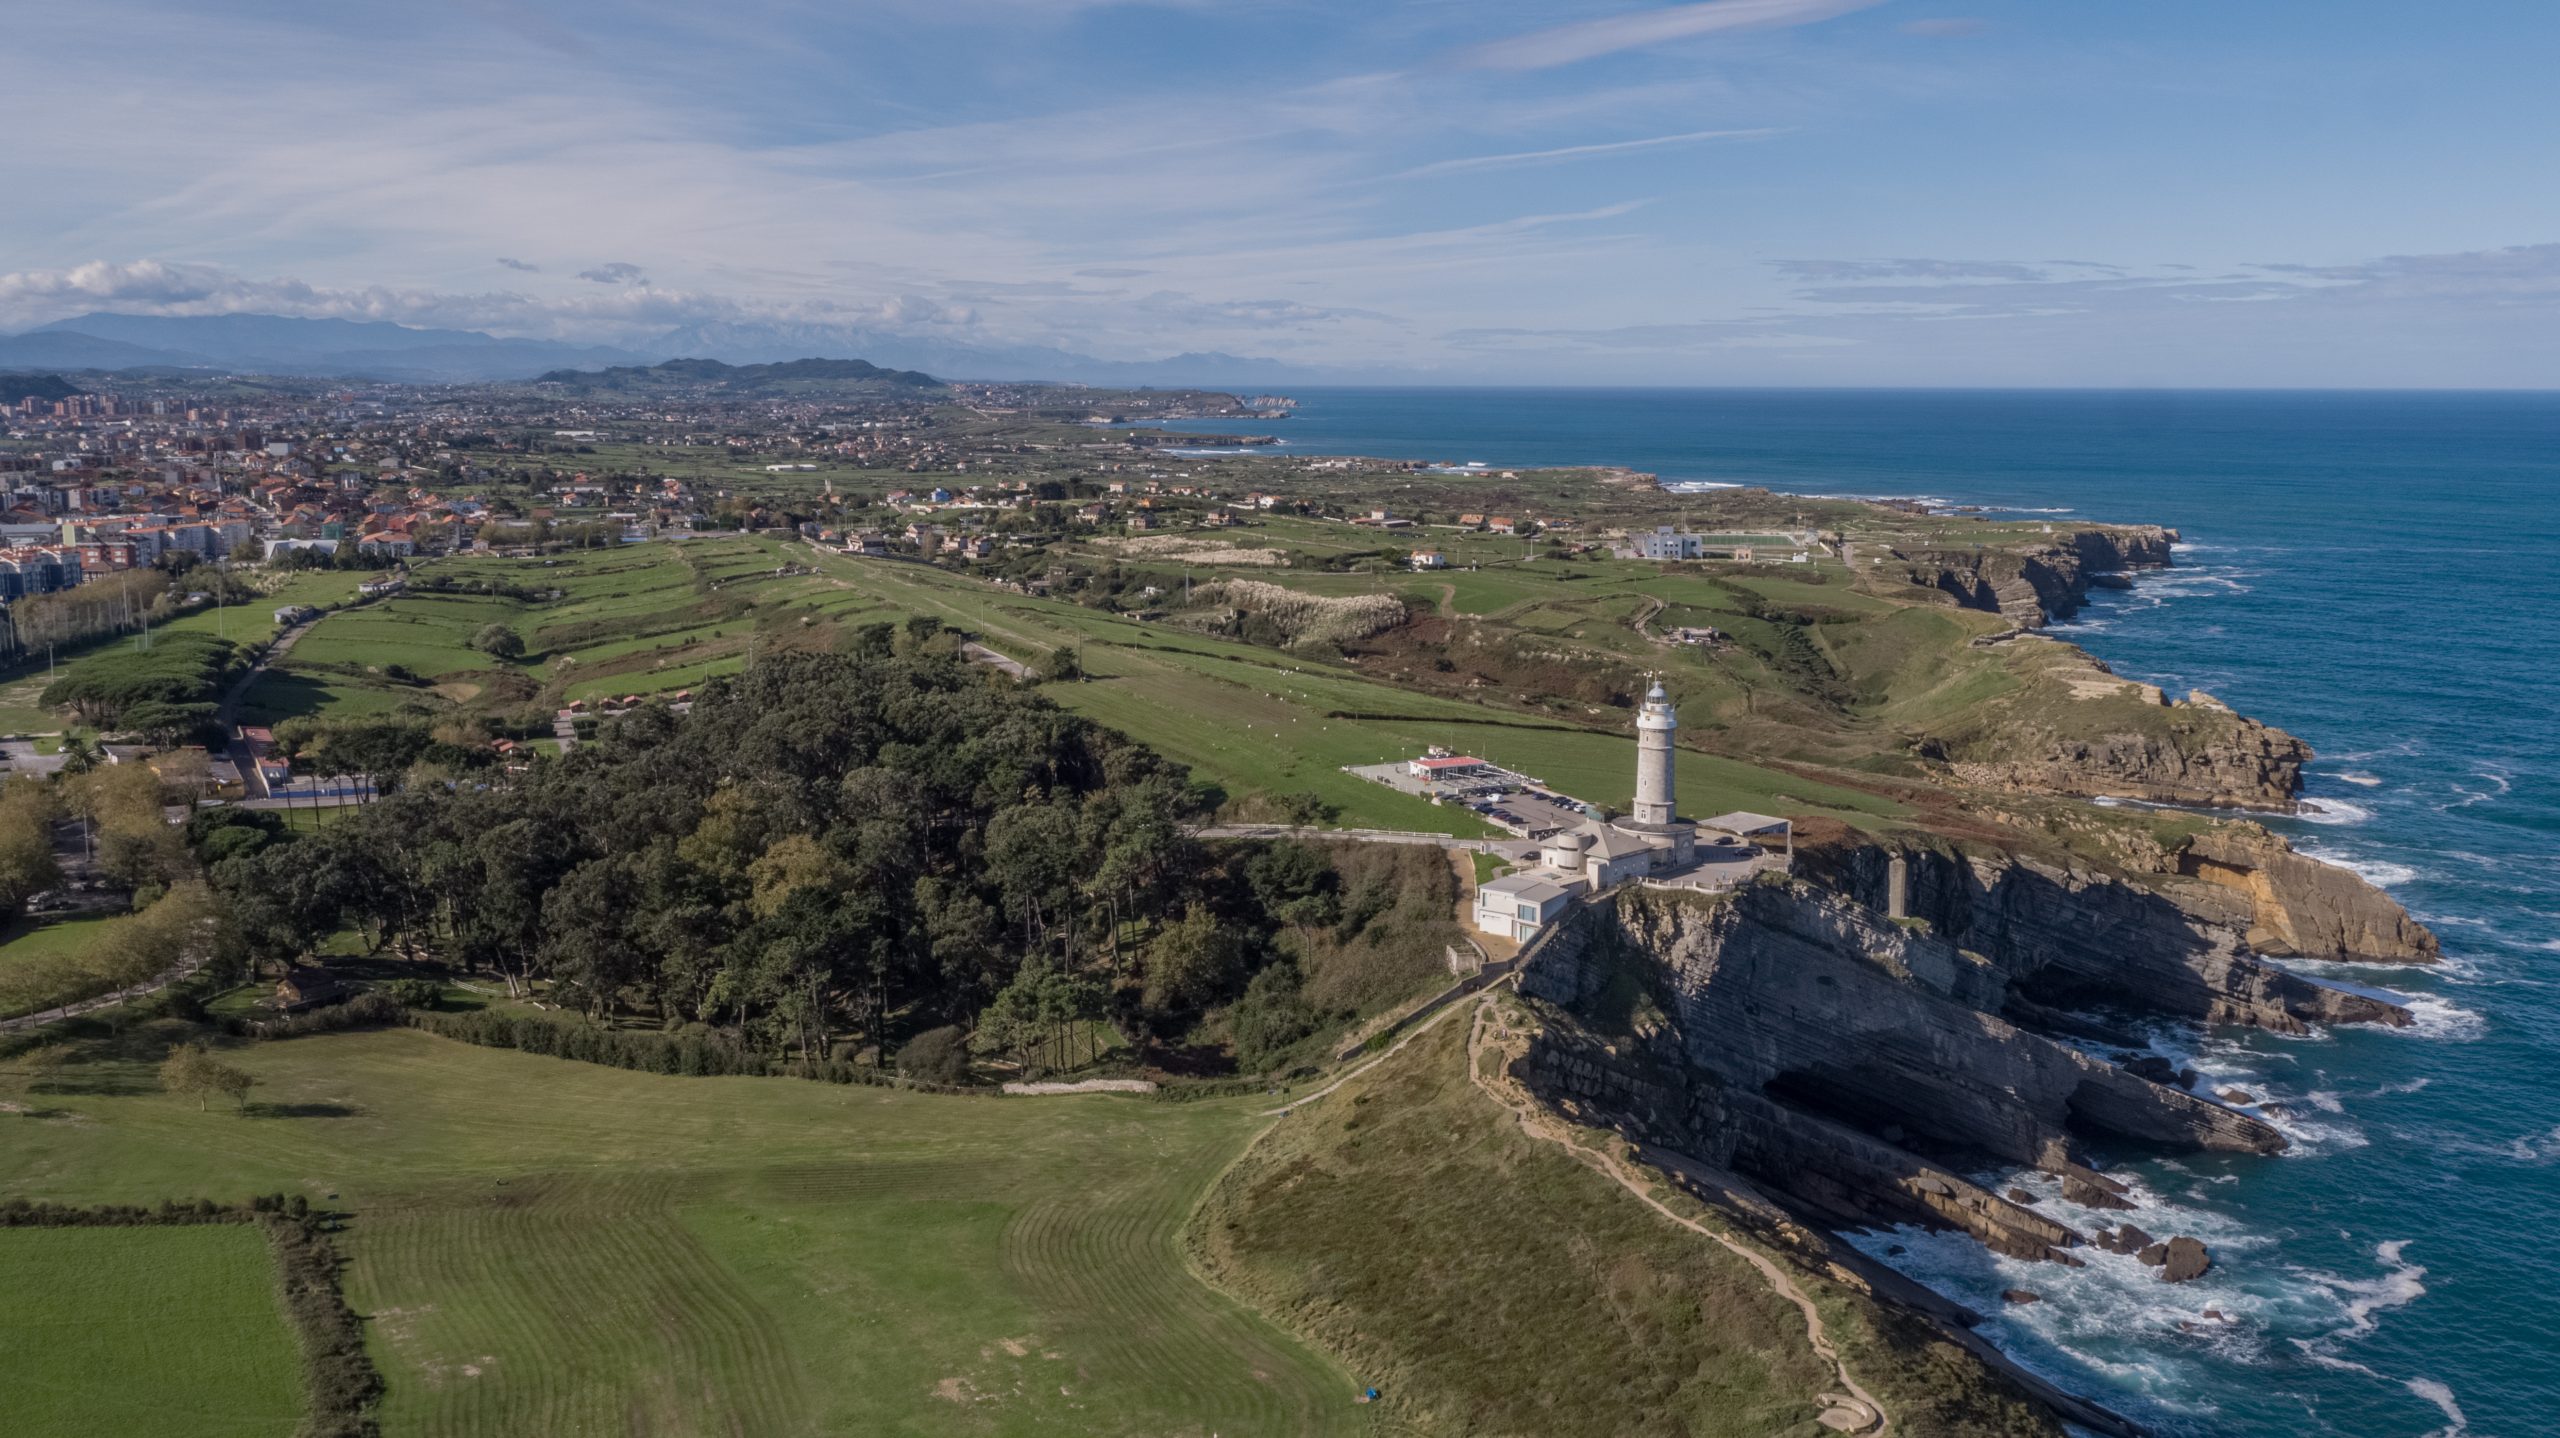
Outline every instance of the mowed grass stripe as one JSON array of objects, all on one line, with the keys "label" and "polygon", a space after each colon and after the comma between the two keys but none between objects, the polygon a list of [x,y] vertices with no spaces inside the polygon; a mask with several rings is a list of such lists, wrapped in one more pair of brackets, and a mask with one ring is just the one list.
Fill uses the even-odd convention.
[{"label": "mowed grass stripe", "polygon": [[[1115,1175],[1091,1175],[1081,1193],[1044,1195],[1026,1206],[1004,1233],[1007,1273],[1050,1311],[1073,1316],[1059,1339],[1079,1352],[1104,1358],[1115,1371],[1147,1374],[1176,1397],[1177,1410],[1209,1430],[1225,1433],[1302,1434],[1366,1431],[1349,1403],[1350,1379],[1320,1371],[1330,1367],[1185,1273],[1180,1266],[1177,1236],[1193,1202],[1233,1153],[1221,1149],[1156,1154],[1142,1168]],[[1080,1099],[1061,1102],[1128,1107],[1128,1100]]]},{"label": "mowed grass stripe", "polygon": [[[1164,1105],[1129,1099],[1016,1100],[948,1097],[773,1079],[694,1079],[638,1074],[386,1030],[228,1048],[273,1116],[204,1113],[152,1090],[147,1063],[83,1062],[71,1090],[38,1096],[65,1121],[15,1125],[23,1162],[0,1167],[0,1194],[90,1202],[286,1190],[350,1212],[348,1292],[387,1380],[387,1438],[541,1434],[865,1434],[1286,1435],[1366,1432],[1348,1377],[1191,1275],[1173,1239],[1185,1213],[1258,1124],[1243,1103]],[[0,1073],[0,1096],[25,1081]]]}]

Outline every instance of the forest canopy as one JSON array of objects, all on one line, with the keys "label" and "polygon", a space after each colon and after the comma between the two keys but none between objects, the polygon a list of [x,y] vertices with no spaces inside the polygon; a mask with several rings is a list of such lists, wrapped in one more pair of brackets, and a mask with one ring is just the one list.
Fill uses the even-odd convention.
[{"label": "forest canopy", "polygon": [[[1303,951],[1311,927],[1385,911],[1333,897],[1341,881],[1321,850],[1209,849],[1190,833],[1220,798],[1150,750],[947,656],[781,654],[704,688],[687,716],[653,705],[605,726],[595,741],[501,781],[419,786],[345,814],[315,835],[233,848],[211,867],[244,940],[265,957],[291,957],[350,927],[377,944],[417,948],[600,1017],[622,1013],[730,1030],[773,1052],[821,1059],[856,1038],[891,1053],[907,1038],[949,1024],[977,1034],[982,1052],[1028,1060],[1044,1027],[1107,1018],[1135,1034],[1179,1034]],[[1296,972],[1262,979],[1240,1019],[1266,1058],[1337,1013],[1312,1007]]]}]

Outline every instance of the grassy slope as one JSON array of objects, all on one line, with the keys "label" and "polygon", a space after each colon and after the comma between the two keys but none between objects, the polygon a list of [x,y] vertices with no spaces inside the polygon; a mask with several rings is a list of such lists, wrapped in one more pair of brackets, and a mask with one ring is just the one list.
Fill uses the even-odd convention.
[{"label": "grassy slope", "polygon": [[[1341,766],[1408,758],[1430,744],[1443,744],[1505,763],[1587,799],[1622,806],[1632,799],[1633,738],[1601,730],[1514,727],[1526,720],[1472,703],[1414,694],[1347,672],[1265,649],[1141,625],[1062,602],[1032,600],[919,566],[829,558],[819,571],[889,608],[930,613],[986,634],[990,644],[1024,658],[1082,639],[1085,665],[1097,682],[1048,689],[1057,701],[1136,737],[1227,785],[1231,793],[1311,791],[1341,808],[1343,824],[1478,833],[1472,818],[1340,772]],[[1678,757],[1684,809],[1702,815],[1736,807],[1827,813],[1861,824],[1890,819],[1900,808],[1876,796],[1686,749]],[[1388,719],[1329,717],[1342,714],[1402,716]]]},{"label": "grassy slope", "polygon": [[[1339,1357],[1362,1381],[1381,1387],[1386,1420],[1417,1434],[1816,1438],[1816,1395],[1832,1385],[1832,1373],[1808,1348],[1802,1317],[1739,1259],[1668,1222],[1554,1146],[1532,1139],[1465,1078],[1466,1017],[1459,1015],[1320,1103],[1303,1106],[1279,1121],[1218,1183],[1185,1235],[1195,1259],[1212,1276]],[[1798,1273],[1855,1375],[1882,1399],[1904,1437],[2051,1433],[2049,1423],[1992,1387],[1978,1367],[1913,1324],[1814,1276]]]},{"label": "grassy slope", "polygon": [[1170,1106],[1110,1097],[1035,1102],[945,1098],[786,1081],[662,1078],[473,1047],[401,1031],[300,1040],[233,1051],[261,1080],[251,1117],[205,1112],[153,1092],[139,1063],[82,1063],[28,1104],[55,1119],[12,1118],[0,1193],[94,1201],[292,1190],[351,1209],[349,1289],[389,1383],[385,1431],[401,1434],[654,1433],[1313,1434],[1363,1431],[1344,1374],[1185,1273],[1174,1242],[1182,1217],[1253,1126],[1235,1105]]},{"label": "grassy slope", "polygon": [[298,1350],[280,1309],[273,1261],[261,1231],[245,1224],[179,1227],[0,1230],[0,1415],[12,1438],[122,1438],[139,1433],[171,1438],[276,1438],[291,1431],[304,1409]]},{"label": "grassy slope", "polygon": [[[1312,793],[1338,808],[1342,824],[1482,835],[1482,822],[1342,772],[1344,767],[1403,759],[1434,743],[1484,755],[1584,798],[1624,808],[1632,800],[1632,737],[1399,688],[1339,666],[1005,591],[925,566],[824,555],[779,537],[726,537],[565,556],[556,561],[450,560],[433,572],[560,586],[568,598],[529,607],[507,599],[413,595],[328,620],[297,648],[287,669],[253,690],[252,707],[265,712],[365,712],[406,702],[437,703],[417,689],[386,689],[320,665],[403,662],[426,678],[498,667],[465,642],[482,623],[514,622],[533,648],[521,667],[538,668],[556,653],[577,660],[559,688],[565,699],[688,688],[743,664],[754,612],[813,613],[837,625],[926,613],[979,634],[995,649],[1029,662],[1058,647],[1080,648],[1092,682],[1050,688],[1057,701],[1154,746],[1238,796]],[[1630,565],[1581,567],[1571,580],[1552,567],[1456,574],[1444,581],[1552,633],[1672,669],[1684,704],[1744,712],[1745,690],[1768,682],[1748,658],[1705,658],[1646,646],[1622,621],[1643,597],[1670,597],[1732,625],[1748,622],[1706,603],[1731,604],[1730,593],[1703,580]],[[1738,809],[1830,815],[1861,826],[1889,824],[1903,812],[1891,799],[1688,748],[1679,757],[1683,807],[1698,816]],[[1845,608],[1882,605],[1841,585],[1814,587],[1785,582]],[[1317,588],[1374,585],[1371,577],[1260,573]],[[757,607],[725,618],[700,612],[707,595]],[[774,575],[777,565],[812,565],[815,574]],[[1702,726],[1705,743],[1726,747]]]}]

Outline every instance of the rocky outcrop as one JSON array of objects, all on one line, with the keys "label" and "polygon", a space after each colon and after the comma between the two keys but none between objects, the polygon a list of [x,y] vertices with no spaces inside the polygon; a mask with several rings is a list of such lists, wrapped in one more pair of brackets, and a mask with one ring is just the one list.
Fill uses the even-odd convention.
[{"label": "rocky outcrop", "polygon": [[[2204,1275],[2211,1268],[2211,1258],[2206,1246],[2194,1237],[2172,1237],[2161,1248],[2161,1256],[2156,1263],[2163,1269],[2159,1276],[2164,1281],[2173,1283],[2191,1281]],[[2143,1262],[2154,1262],[2147,1256],[2150,1250],[2145,1249]]]},{"label": "rocky outcrop", "polygon": [[[2394,903],[2346,872],[2318,866],[2341,882],[2315,885],[2286,865],[2272,871],[2263,903],[2249,887],[2181,876],[2182,855],[2160,855],[2164,872],[2142,883],[2087,867],[2066,866],[2002,850],[1900,849],[1854,841],[1799,846],[1798,873],[1863,905],[1886,903],[1889,861],[1897,851],[1905,861],[1908,914],[1997,971],[2005,990],[2004,1013],[2043,1028],[2057,1011],[2104,1005],[2293,1033],[2317,1024],[2369,1022],[2400,1026],[2411,1021],[2403,1007],[2284,972],[2262,961],[2251,937],[2264,929],[2267,904],[2282,905],[2293,931],[2369,945],[2352,953],[2325,949],[2322,956],[2405,957],[2433,943]],[[2208,832],[2211,851],[2235,862],[2252,856]]]},{"label": "rocky outcrop", "polygon": [[1907,565],[1910,582],[1945,593],[1961,606],[2000,614],[2024,628],[2035,628],[2075,612],[2085,601],[2089,589],[2136,568],[2167,567],[2178,533],[2158,526],[2113,526],[2101,529],[2085,529],[2054,536],[2051,543],[2018,549],[1896,551],[1895,557]]},{"label": "rocky outcrop", "polygon": [[2081,1238],[2062,1223],[1968,1181],[1954,1164],[1959,1157],[2029,1164],[2107,1192],[2115,1186],[2087,1166],[2082,1146],[2097,1140],[2176,1150],[2273,1153],[2286,1143],[2266,1122],[2140,1076],[2000,1018],[2007,982],[1998,967],[1949,943],[1802,885],[1752,886],[1718,900],[1634,889],[1577,913],[1572,941],[1543,945],[1522,970],[1521,988],[1603,1032],[1626,1031],[1627,1046],[1547,1035],[1519,1065],[1531,1089],[1615,1115],[1641,1136],[1757,1179],[1833,1223],[1919,1222],[1965,1230],[2003,1254],[2068,1263]]},{"label": "rocky outcrop", "polygon": [[2177,872],[2240,897],[2247,917],[2246,942],[2258,953],[2319,959],[2426,963],[2441,958],[2437,939],[2401,907],[2355,873],[2296,853],[2283,838],[2254,823],[2220,824],[2187,840],[2169,860]]},{"label": "rocky outcrop", "polygon": [[2019,793],[2059,793],[2076,798],[2136,798],[2144,803],[2192,803],[2205,809],[2290,809],[2301,790],[2301,766],[2312,761],[2312,748],[2283,731],[2224,710],[2222,722],[2145,729],[2124,727],[2094,734],[2064,734],[2047,727],[2001,732],[1996,750],[1955,762],[1953,773],[1961,783]]}]

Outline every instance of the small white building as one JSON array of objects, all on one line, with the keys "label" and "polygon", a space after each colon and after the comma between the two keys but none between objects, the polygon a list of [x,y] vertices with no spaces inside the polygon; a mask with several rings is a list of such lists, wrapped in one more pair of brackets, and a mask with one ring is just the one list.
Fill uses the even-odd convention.
[{"label": "small white building", "polygon": [[1583,880],[1548,872],[1536,871],[1490,880],[1479,887],[1472,917],[1474,927],[1481,933],[1525,943],[1566,912],[1585,885]]}]

